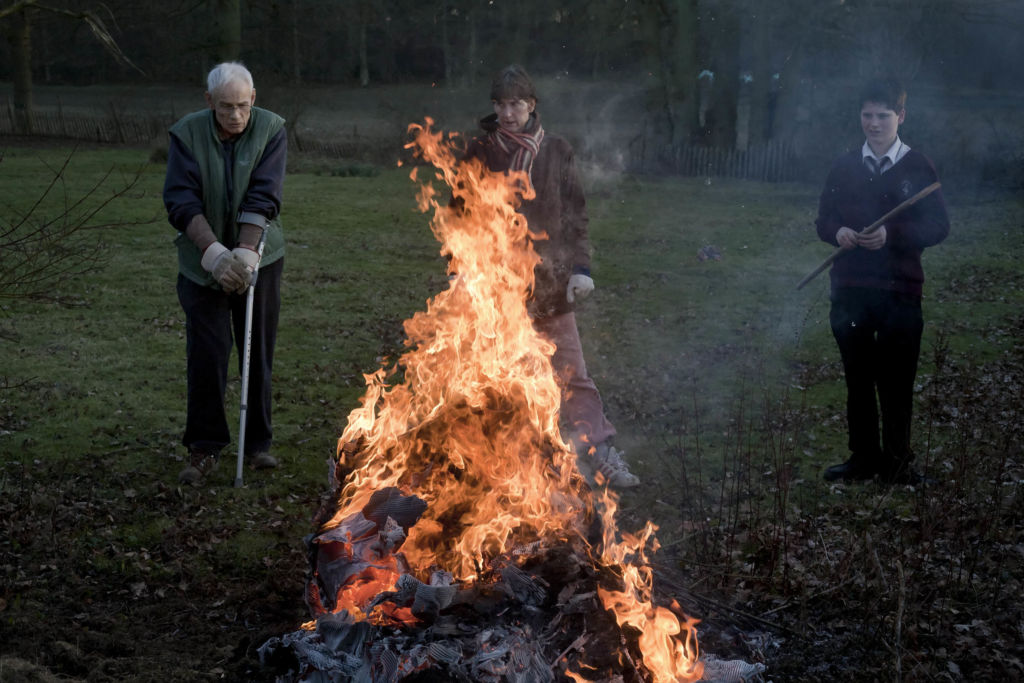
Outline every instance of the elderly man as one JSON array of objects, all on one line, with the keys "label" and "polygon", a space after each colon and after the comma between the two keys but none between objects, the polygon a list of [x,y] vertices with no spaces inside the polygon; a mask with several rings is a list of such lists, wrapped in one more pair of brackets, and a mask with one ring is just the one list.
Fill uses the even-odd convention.
[{"label": "elderly man", "polygon": [[[279,216],[286,162],[287,138],[283,119],[270,111],[254,107],[255,93],[251,72],[237,62],[217,64],[207,76],[206,109],[187,115],[170,128],[164,199],[170,224],[177,230],[178,267],[177,290],[186,321],[187,383],[187,417],[183,440],[190,461],[179,477],[180,482],[197,485],[213,467],[221,450],[231,442],[224,406],[225,391],[232,340],[238,347],[241,366],[247,301],[246,292],[257,267],[260,271],[254,289],[247,417],[244,440],[246,458],[254,468],[276,467],[276,460],[271,454],[271,372],[278,321],[284,242]],[[265,241],[261,260],[257,250],[261,238]]]}]

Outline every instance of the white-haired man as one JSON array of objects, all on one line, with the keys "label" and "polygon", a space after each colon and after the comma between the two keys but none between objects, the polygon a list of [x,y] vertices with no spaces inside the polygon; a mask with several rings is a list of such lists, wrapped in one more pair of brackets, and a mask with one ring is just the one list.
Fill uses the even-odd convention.
[{"label": "white-haired man", "polygon": [[[252,336],[244,455],[254,468],[276,467],[277,461],[269,452],[272,439],[271,414],[271,374],[279,311],[284,242],[279,218],[287,150],[287,137],[282,117],[255,106],[255,90],[250,72],[238,62],[217,64],[207,76],[206,108],[183,117],[170,128],[167,169],[163,196],[170,224],[177,230],[178,267],[177,292],[186,320],[187,384],[187,415],[183,441],[190,460],[178,477],[182,483],[197,484],[216,463],[220,451],[231,441],[224,403],[230,353],[233,341],[242,357],[247,289],[255,266],[259,265],[252,311]],[[265,238],[262,260],[256,252],[261,238]]]}]

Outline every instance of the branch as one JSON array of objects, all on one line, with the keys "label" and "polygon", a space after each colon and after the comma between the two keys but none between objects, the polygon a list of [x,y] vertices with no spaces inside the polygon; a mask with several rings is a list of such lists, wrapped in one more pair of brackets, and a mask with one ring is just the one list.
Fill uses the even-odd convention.
[{"label": "branch", "polygon": [[26,8],[27,7],[36,5],[37,0],[19,0],[13,4],[0,10],[0,20],[7,16],[14,14]]},{"label": "branch", "polygon": [[88,10],[77,12],[61,8],[38,4],[38,0],[19,0],[15,4],[0,11],[0,18],[30,6],[42,10],[61,15],[86,23],[96,38],[113,57],[119,63],[135,70],[142,75],[147,75],[144,71],[130,60],[119,47],[115,40],[102,21],[94,12]]},{"label": "branch", "polygon": [[[43,216],[46,198],[51,195],[58,183],[63,185],[74,149],[59,167],[49,169],[53,177],[24,213],[7,206],[0,215],[0,299],[20,299],[49,301],[66,304],[75,302],[54,290],[71,279],[104,267],[107,255],[104,245],[94,238],[86,239],[84,231],[137,224],[133,222],[103,221],[94,223],[99,214],[116,200],[126,196],[140,179],[140,172],[126,179],[107,196],[100,196],[101,189],[108,185],[113,169],[108,171],[70,202],[66,196],[63,204],[52,217]],[[3,214],[15,216],[11,222],[5,225]]]},{"label": "branch", "polygon": [[77,144],[71,151],[59,169],[57,170],[50,169],[53,173],[53,178],[46,188],[42,191],[34,203],[18,222],[12,223],[8,229],[0,230],[0,237],[5,238],[5,245],[10,246],[18,242],[6,242],[6,239],[9,234],[13,235],[17,230],[21,228],[31,215],[36,212],[40,205],[53,189],[57,182],[61,180],[77,148]]}]

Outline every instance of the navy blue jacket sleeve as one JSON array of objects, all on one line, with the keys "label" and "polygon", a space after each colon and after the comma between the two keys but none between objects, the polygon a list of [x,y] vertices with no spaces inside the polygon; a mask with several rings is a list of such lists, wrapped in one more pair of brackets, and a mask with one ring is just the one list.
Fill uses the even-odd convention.
[{"label": "navy blue jacket sleeve", "polygon": [[185,146],[175,135],[171,134],[169,138],[168,158],[163,197],[170,224],[178,231],[184,232],[193,218],[204,212],[202,193],[202,185],[200,169],[193,156]]},{"label": "navy blue jacket sleeve", "polygon": [[267,144],[259,162],[252,172],[248,189],[240,205],[240,211],[256,212],[271,220],[279,215],[281,207],[287,155],[287,130],[283,127]]}]

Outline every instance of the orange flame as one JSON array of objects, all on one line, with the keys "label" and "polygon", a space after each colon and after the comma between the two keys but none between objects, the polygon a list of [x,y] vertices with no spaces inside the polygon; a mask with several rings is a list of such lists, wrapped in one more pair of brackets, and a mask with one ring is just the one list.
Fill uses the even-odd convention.
[{"label": "orange flame", "polygon": [[[429,117],[424,126],[410,125],[414,140],[406,146],[435,169],[433,178],[420,182],[419,210],[432,213],[431,227],[449,261],[449,287],[428,301],[426,309],[405,322],[406,349],[394,365],[365,376],[367,388],[360,407],[352,411],[338,445],[338,462],[352,470],[341,492],[338,510],[322,527],[329,530],[363,509],[374,492],[391,486],[426,501],[426,510],[400,547],[410,569],[421,574],[440,567],[462,582],[477,581],[492,558],[534,541],[558,542],[581,535],[594,501],[576,467],[574,454],[559,432],[560,389],[549,360],[555,347],[536,333],[525,307],[539,258],[528,240],[544,238],[530,230],[516,206],[532,193],[523,173],[493,174],[475,160],[458,163],[452,150],[452,137],[432,131]],[[620,621],[640,630],[644,664],[659,681],[699,679],[694,623],[691,619],[681,626],[671,611],[650,605],[650,570],[636,563],[655,528],[650,523],[641,538],[615,541],[614,498],[604,500],[605,542],[601,562],[622,567],[623,591],[601,591],[601,599]],[[361,619],[374,581],[340,591],[336,604]],[[383,571],[374,586],[380,592],[394,587],[395,575]],[[450,188],[455,202],[439,196],[434,180]],[[359,442],[359,449],[342,448]]]},{"label": "orange flame", "polygon": [[516,189],[502,176],[486,172],[479,163],[457,163],[449,143],[428,126],[410,126],[416,141],[409,146],[438,169],[436,179],[444,181],[462,202],[461,210],[441,204],[432,183],[423,183],[418,198],[421,211],[434,211],[431,226],[450,261],[451,286],[428,302],[427,309],[404,322],[407,349],[390,372],[402,373],[405,381],[389,386],[386,368],[366,377],[367,389],[361,407],[352,412],[339,442],[339,458],[343,444],[363,439],[355,470],[342,493],[346,504],[328,525],[335,524],[363,506],[374,491],[391,485],[416,494],[427,502],[427,510],[401,548],[414,569],[440,565],[462,581],[474,580],[488,560],[514,546],[539,539],[561,539],[580,527],[585,511],[572,454],[558,432],[560,391],[549,361],[554,347],[535,332],[524,305],[539,257],[528,246],[526,221],[516,211]]},{"label": "orange flame", "polygon": [[658,527],[648,521],[642,534],[637,538],[623,532],[623,541],[615,541],[615,512],[618,504],[611,493],[606,490],[602,492],[604,530],[602,559],[607,565],[621,567],[624,589],[620,591],[598,588],[598,595],[605,607],[614,613],[619,626],[628,625],[640,632],[639,645],[646,667],[652,672],[652,683],[685,683],[701,680],[704,667],[698,660],[699,653],[696,636],[696,619],[688,618],[681,625],[675,613],[668,609],[653,604],[651,599],[653,574],[647,562],[645,548],[650,540],[655,551],[658,546],[654,533]]}]

